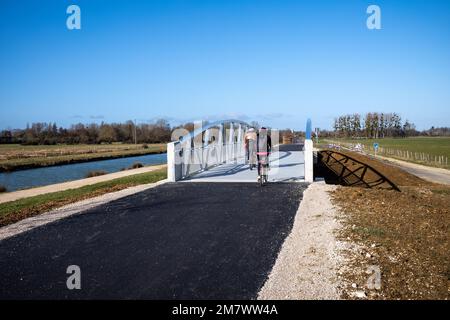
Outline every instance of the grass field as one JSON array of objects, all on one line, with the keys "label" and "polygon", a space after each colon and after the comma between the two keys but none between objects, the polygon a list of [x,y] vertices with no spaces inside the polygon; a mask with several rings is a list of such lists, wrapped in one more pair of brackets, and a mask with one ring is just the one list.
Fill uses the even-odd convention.
[{"label": "grass field", "polygon": [[111,192],[118,191],[129,187],[156,182],[166,178],[166,169],[162,169],[146,173],[129,176],[108,181],[86,186],[80,188],[63,191],[41,195],[0,204],[0,226],[7,225],[18,221],[71,203],[90,198]]},{"label": "grass field", "polygon": [[[364,145],[364,151],[373,154],[373,143],[377,141],[380,149],[378,153],[380,155],[432,166],[450,169],[450,137],[412,137],[408,138],[395,138],[373,139],[325,139],[320,142],[325,143],[338,143],[346,145],[359,143]],[[439,157],[441,157],[441,161],[439,161]]]},{"label": "grass field", "polygon": [[26,146],[14,145],[0,145],[0,172],[48,166],[90,161],[97,160],[110,159],[122,157],[143,155],[157,153],[161,153],[166,151],[166,144],[152,144],[146,145],[136,144],[120,144],[98,145],[64,145],[42,146]]}]

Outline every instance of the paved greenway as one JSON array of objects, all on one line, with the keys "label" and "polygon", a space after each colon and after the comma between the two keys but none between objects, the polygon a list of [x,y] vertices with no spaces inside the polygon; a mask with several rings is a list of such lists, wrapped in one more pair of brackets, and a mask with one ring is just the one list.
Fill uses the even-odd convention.
[{"label": "paved greenway", "polygon": [[[0,299],[29,298],[90,299],[255,299],[274,264],[284,240],[290,231],[306,185],[301,183],[273,183],[261,188],[255,183],[195,183],[164,184],[100,206],[89,210],[83,214],[73,216],[48,224],[0,241]],[[66,270],[69,265],[78,265],[81,270],[81,290],[68,290],[66,284],[67,277]]]}]

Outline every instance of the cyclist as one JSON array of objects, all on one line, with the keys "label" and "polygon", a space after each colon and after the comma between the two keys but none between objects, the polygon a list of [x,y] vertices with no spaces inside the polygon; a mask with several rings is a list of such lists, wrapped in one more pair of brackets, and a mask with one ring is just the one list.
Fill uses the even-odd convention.
[{"label": "cyclist", "polygon": [[268,131],[265,127],[261,127],[257,135],[257,151],[256,151],[258,163],[258,181],[262,184],[266,182],[268,178],[267,176],[267,172],[269,168],[269,158],[272,146],[270,134],[269,136]]}]

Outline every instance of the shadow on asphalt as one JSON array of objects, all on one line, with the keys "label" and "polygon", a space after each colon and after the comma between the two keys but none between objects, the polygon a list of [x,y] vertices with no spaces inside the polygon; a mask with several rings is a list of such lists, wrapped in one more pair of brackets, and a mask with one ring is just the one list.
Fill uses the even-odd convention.
[{"label": "shadow on asphalt", "polygon": [[[296,212],[306,185],[297,183],[270,184],[261,188],[255,183],[177,183],[163,185],[92,209],[83,214],[70,217],[0,242],[0,262],[1,274],[0,299],[254,299],[269,274],[284,240],[291,230]],[[66,286],[67,277],[66,270],[69,265],[78,265],[81,270],[81,290],[68,290]]]}]

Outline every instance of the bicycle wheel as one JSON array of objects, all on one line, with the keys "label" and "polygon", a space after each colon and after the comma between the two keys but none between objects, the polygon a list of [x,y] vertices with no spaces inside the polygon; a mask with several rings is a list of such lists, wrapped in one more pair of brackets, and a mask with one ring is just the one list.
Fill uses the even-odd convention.
[{"label": "bicycle wheel", "polygon": [[260,174],[257,179],[257,181],[261,188],[263,186],[264,182],[264,180],[262,176]]},{"label": "bicycle wheel", "polygon": [[265,164],[262,169],[263,171],[263,175],[264,183],[267,183],[268,181],[268,166],[269,165]]}]

